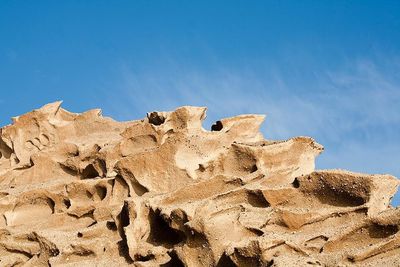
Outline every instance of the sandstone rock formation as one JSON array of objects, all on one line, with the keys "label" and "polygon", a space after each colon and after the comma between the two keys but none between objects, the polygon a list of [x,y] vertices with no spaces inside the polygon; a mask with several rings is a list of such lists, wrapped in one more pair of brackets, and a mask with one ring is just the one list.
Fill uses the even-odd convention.
[{"label": "sandstone rock formation", "polygon": [[283,141],[266,141],[258,130],[265,116],[255,115],[244,115],[217,121],[211,131],[203,130],[202,125],[206,109],[199,107],[182,107],[172,112],[150,112],[144,120],[119,122],[101,116],[100,110],[93,110],[80,114],[71,113],[61,108],[58,101],[13,119],[13,124],[2,128],[0,136],[0,266],[261,266],[400,266],[400,209],[392,208],[389,203],[400,181],[388,175],[368,175],[338,170],[313,171],[315,158],[324,148],[309,137],[298,137]]}]

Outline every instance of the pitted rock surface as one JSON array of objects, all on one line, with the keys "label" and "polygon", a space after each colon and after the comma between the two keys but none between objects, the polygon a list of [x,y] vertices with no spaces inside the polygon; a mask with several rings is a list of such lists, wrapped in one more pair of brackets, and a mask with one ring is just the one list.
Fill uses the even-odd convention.
[{"label": "pitted rock surface", "polygon": [[265,117],[260,115],[243,115],[217,121],[209,132],[202,127],[206,109],[201,107],[182,107],[170,112],[150,112],[143,120],[119,122],[101,116],[101,110],[91,110],[78,115],[60,108],[61,102],[56,102],[13,119],[13,124],[1,128],[0,139],[0,266],[151,266],[400,266],[400,209],[391,207],[390,200],[396,192],[399,180],[389,175],[369,175],[339,170],[315,170],[315,159],[324,149],[310,137],[298,137],[283,141],[266,141],[258,129]]}]

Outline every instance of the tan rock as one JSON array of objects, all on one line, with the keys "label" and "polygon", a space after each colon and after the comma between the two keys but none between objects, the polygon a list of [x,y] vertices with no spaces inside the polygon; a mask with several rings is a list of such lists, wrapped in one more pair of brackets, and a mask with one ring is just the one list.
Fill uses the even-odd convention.
[{"label": "tan rock", "polygon": [[78,114],[61,109],[61,102],[56,102],[13,119],[14,123],[0,129],[0,266],[268,266],[400,266],[400,210],[389,205],[400,181],[389,175],[368,175],[339,170],[315,170],[315,159],[324,149],[310,137],[298,137],[283,141],[266,141],[258,130],[265,117],[260,115],[244,115],[218,120],[209,132],[201,127],[207,110],[202,107],[183,107],[171,112],[151,112],[141,121],[119,122],[103,117],[98,109]]}]

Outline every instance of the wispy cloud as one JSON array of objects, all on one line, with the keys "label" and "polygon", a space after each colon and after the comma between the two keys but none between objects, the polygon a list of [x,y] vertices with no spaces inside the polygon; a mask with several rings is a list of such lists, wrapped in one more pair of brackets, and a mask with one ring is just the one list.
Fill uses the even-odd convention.
[{"label": "wispy cloud", "polygon": [[[206,127],[219,118],[245,113],[258,113],[267,114],[267,119],[262,129],[267,139],[286,139],[293,136],[304,135],[313,136],[326,147],[326,151],[318,161],[317,168],[345,168],[356,171],[380,173],[385,172],[400,176],[400,143],[397,136],[400,131],[400,76],[400,63],[395,61],[384,67],[369,60],[359,60],[350,63],[339,70],[322,70],[314,75],[315,79],[311,81],[295,80],[281,74],[278,68],[271,67],[261,70],[253,71],[249,68],[235,69],[224,67],[213,67],[206,71],[187,68],[173,63],[170,68],[151,72],[137,71],[126,65],[121,68],[121,79],[115,91],[106,93],[110,103],[105,107],[112,115],[122,119],[140,118],[145,111],[158,110],[171,110],[182,105],[208,106]],[[400,195],[393,203],[400,204]]]}]

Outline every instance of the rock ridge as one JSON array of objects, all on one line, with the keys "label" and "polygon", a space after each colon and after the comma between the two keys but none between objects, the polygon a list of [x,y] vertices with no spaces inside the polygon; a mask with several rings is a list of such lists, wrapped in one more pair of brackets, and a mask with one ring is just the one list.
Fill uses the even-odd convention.
[{"label": "rock ridge", "polygon": [[339,170],[315,170],[315,158],[323,151],[323,147],[310,137],[297,137],[282,141],[265,140],[259,129],[265,115],[244,115],[218,120],[209,131],[203,129],[202,123],[206,116],[206,107],[184,106],[170,112],[151,112],[142,120],[119,122],[103,116],[99,108],[78,114],[63,109],[60,102],[54,102],[15,118],[13,124],[0,128],[0,266],[161,266],[400,266],[400,209],[391,207],[389,202],[396,192],[400,180],[390,175],[371,175]]}]

